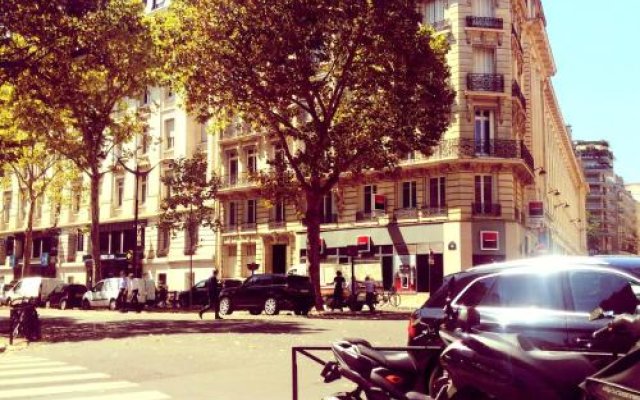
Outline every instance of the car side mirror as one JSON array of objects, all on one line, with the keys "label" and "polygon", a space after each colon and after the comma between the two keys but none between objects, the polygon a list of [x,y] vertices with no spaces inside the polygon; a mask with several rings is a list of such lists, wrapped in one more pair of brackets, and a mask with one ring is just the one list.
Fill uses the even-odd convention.
[{"label": "car side mirror", "polygon": [[595,309],[590,312],[589,317],[589,321],[597,320],[598,319],[603,318],[604,314],[604,310],[600,307],[596,307]]}]

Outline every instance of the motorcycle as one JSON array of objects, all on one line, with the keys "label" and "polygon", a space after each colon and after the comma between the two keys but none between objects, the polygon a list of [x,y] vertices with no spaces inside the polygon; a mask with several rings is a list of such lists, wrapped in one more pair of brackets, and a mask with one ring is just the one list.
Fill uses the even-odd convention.
[{"label": "motorcycle", "polygon": [[[475,332],[470,329],[454,334],[443,330],[440,335],[448,345],[441,355],[440,361],[446,372],[444,376],[447,381],[444,386],[447,399],[547,399],[552,400],[583,399],[586,391],[587,398],[600,399],[631,399],[640,397],[623,397],[627,393],[637,393],[640,386],[640,369],[637,362],[640,355],[640,350],[634,350],[598,372],[596,367],[585,354],[573,352],[556,352],[539,350],[520,335],[507,335],[488,332]],[[594,333],[594,338],[598,340],[620,340],[619,336],[611,335],[620,332],[622,325],[630,325],[617,317],[606,327]],[[475,309],[469,307],[467,320],[470,327],[479,322],[479,315]],[[635,343],[640,337],[640,332],[630,336],[629,343]],[[607,316],[601,312],[599,318]],[[624,386],[624,391],[618,385]]]}]

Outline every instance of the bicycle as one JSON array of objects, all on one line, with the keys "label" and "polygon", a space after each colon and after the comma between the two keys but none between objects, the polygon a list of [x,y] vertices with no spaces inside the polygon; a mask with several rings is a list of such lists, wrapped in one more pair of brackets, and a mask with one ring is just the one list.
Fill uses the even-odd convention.
[{"label": "bicycle", "polygon": [[40,322],[36,308],[36,300],[31,298],[26,300],[24,298],[19,300],[15,300],[11,302],[10,319],[9,345],[13,345],[14,339],[22,336],[29,342],[36,341],[41,339],[41,327]]},{"label": "bicycle", "polygon": [[376,299],[378,304],[382,307],[388,304],[394,307],[399,307],[401,301],[401,297],[393,286],[390,290],[384,291],[380,294],[378,294]]}]

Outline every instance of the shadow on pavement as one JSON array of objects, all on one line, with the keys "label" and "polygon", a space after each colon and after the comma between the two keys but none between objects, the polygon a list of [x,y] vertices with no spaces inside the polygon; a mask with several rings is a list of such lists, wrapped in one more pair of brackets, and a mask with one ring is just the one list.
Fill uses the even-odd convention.
[{"label": "shadow on pavement", "polygon": [[[42,327],[42,343],[94,341],[105,339],[113,339],[152,335],[196,334],[209,333],[234,333],[238,334],[249,333],[281,334],[286,333],[299,334],[314,333],[322,330],[309,328],[300,323],[287,321],[239,320],[230,319],[220,320],[189,321],[179,320],[124,320],[95,322],[79,321],[73,318],[59,317],[46,317],[41,319]],[[2,335],[8,337],[9,327],[9,318],[1,318],[0,323],[0,331]]]},{"label": "shadow on pavement", "polygon": [[307,318],[314,319],[337,319],[360,320],[408,320],[410,316],[411,312],[393,311],[392,312],[386,311],[380,311],[376,310],[373,314],[367,311],[356,312],[348,311],[339,311],[326,311],[319,313],[310,313]]}]

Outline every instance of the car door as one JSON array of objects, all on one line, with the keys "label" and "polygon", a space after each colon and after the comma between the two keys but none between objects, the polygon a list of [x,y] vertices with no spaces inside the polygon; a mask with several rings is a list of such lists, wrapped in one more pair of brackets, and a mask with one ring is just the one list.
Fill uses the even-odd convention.
[{"label": "car door", "polygon": [[248,278],[235,292],[232,301],[235,308],[244,308],[251,304],[251,296],[254,294],[255,288],[258,284],[258,277],[259,276],[255,275]]},{"label": "car door", "polygon": [[194,304],[203,305],[208,303],[208,279],[198,282],[192,289],[193,293],[193,298]]},{"label": "car door", "polygon": [[61,283],[55,287],[49,295],[48,299],[51,306],[56,306],[59,304],[60,300],[63,296],[63,292],[66,286],[67,285],[65,285]]},{"label": "car door", "polygon": [[480,278],[472,283],[453,303],[465,306],[475,306],[481,317],[480,329],[497,333],[518,334],[534,346],[541,349],[550,350],[562,350],[567,348],[566,319],[565,303],[562,292],[562,276],[560,272],[545,273],[510,271]]},{"label": "car door", "polygon": [[106,302],[105,282],[103,281],[99,281],[92,290],[92,301],[90,302],[92,307],[101,307],[105,306]]},{"label": "car door", "polygon": [[612,311],[616,314],[627,313],[633,314],[640,303],[640,281],[634,277],[621,272],[609,269],[585,268],[568,271],[567,276],[572,312],[568,316],[568,332],[569,342],[576,350],[596,352],[615,352],[618,346],[624,347],[626,342],[632,338],[621,335],[613,340],[593,340],[592,333],[608,324],[611,320],[605,319],[589,320],[589,313],[598,306],[607,311]]}]

